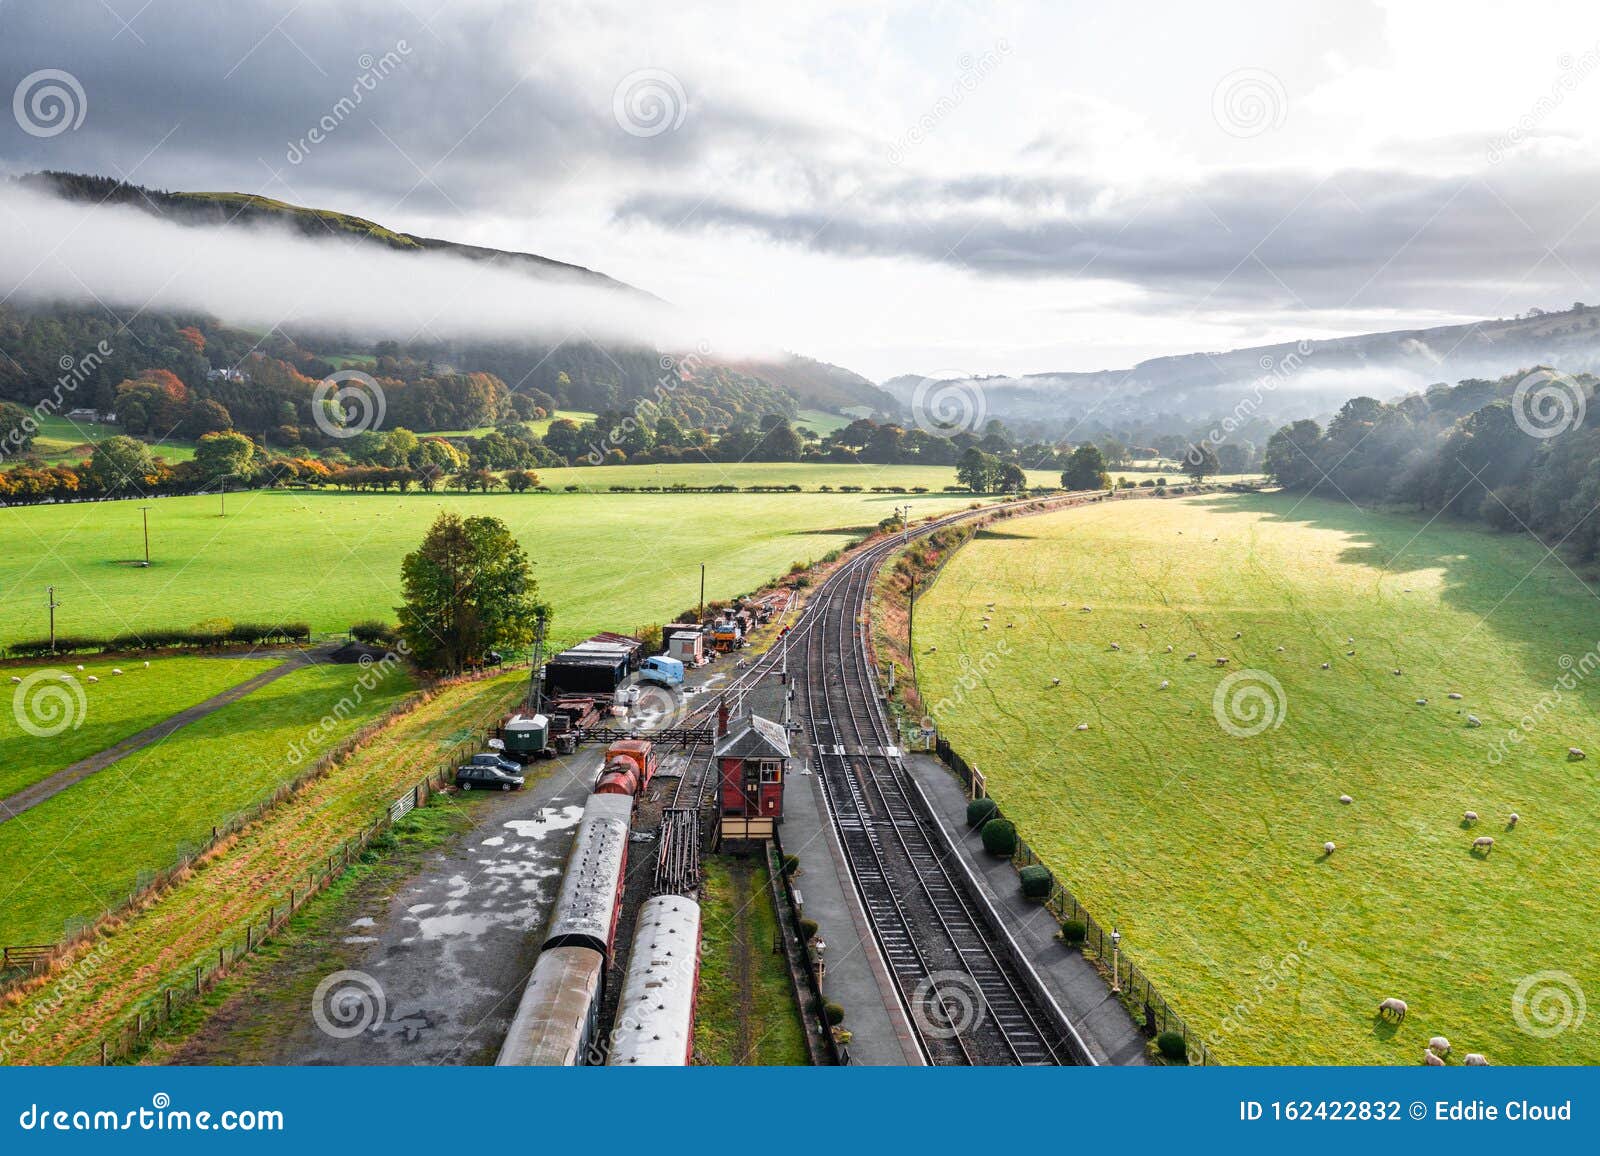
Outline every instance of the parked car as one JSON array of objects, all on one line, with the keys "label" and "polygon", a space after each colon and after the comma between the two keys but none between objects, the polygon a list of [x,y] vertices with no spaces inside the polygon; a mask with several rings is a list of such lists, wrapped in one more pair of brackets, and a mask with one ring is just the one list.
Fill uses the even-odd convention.
[{"label": "parked car", "polygon": [[469,760],[472,764],[496,767],[509,774],[520,774],[522,765],[498,753],[491,751],[475,755]]},{"label": "parked car", "polygon": [[524,775],[509,773],[496,766],[480,763],[470,762],[458,768],[455,777],[456,784],[464,791],[477,789],[509,791],[522,788],[525,782]]}]

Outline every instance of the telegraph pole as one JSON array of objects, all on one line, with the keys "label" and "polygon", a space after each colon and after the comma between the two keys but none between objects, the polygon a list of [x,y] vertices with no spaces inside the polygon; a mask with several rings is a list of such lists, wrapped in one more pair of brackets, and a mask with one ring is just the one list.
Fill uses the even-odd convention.
[{"label": "telegraph pole", "polygon": [[226,480],[229,475],[223,474],[220,479],[220,499],[221,505],[219,517],[226,517],[225,501],[226,495]]},{"label": "telegraph pole", "polygon": [[49,618],[50,650],[53,656],[56,652],[55,610],[61,604],[54,598],[54,586],[47,586],[47,599]]},{"label": "telegraph pole", "polygon": [[144,551],[144,566],[148,567],[150,563],[149,536],[148,525],[148,506],[140,506],[143,517]]},{"label": "telegraph pole", "polygon": [[704,623],[705,587],[705,563],[700,563],[700,583],[699,616],[700,622]]}]

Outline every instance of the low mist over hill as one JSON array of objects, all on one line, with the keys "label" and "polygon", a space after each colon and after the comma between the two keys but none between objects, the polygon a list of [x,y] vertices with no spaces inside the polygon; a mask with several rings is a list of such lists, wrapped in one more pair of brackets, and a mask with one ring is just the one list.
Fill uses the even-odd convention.
[{"label": "low mist over hill", "polygon": [[[1576,304],[1570,310],[1426,329],[1405,330],[1148,359],[1128,369],[972,378],[963,383],[980,393],[988,416],[1058,434],[1074,431],[1077,436],[1135,428],[1170,434],[1235,413],[1242,403],[1248,413],[1273,424],[1331,414],[1349,397],[1361,395],[1387,401],[1424,390],[1431,384],[1497,378],[1521,369],[1544,365],[1574,374],[1600,369],[1600,307]],[[912,404],[925,378],[906,374],[882,383],[884,389],[904,404]]]}]

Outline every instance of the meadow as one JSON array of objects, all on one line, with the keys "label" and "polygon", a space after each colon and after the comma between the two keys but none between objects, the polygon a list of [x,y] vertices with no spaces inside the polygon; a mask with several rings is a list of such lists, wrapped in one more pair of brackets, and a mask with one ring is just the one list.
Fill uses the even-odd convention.
[{"label": "meadow", "polygon": [[[920,515],[958,508],[973,500],[970,495],[834,494],[353,494],[330,491],[254,491],[228,495],[225,519],[217,495],[150,501],[151,568],[128,565],[143,551],[139,502],[110,502],[0,509],[0,642],[45,633],[45,585],[56,587],[58,630],[79,633],[117,632],[141,627],[186,626],[221,618],[308,621],[317,631],[342,631],[363,618],[395,619],[401,558],[416,547],[441,509],[503,518],[533,558],[542,595],[555,605],[555,640],[574,640],[600,629],[627,629],[676,614],[698,601],[701,562],[706,562],[706,598],[728,598],[843,545],[909,502]],[[708,469],[739,484],[913,485],[952,479],[948,471],[901,467],[752,466],[659,467],[668,480],[705,476]],[[636,486],[657,468],[619,467]],[[602,485],[609,467],[569,471]]]},{"label": "meadow", "polygon": [[[90,458],[95,444],[122,432],[118,426],[73,422],[61,416],[42,416],[37,418],[39,429],[30,450],[48,464],[75,463]],[[194,455],[194,443],[180,439],[171,439],[152,446],[152,452],[172,463],[191,460]]]},{"label": "meadow", "polygon": [[[83,671],[75,671],[76,662],[62,665],[73,674],[83,695],[81,710],[71,688],[54,689],[46,694],[59,700],[67,715],[45,714],[46,705],[33,700],[42,684],[16,685],[9,680],[28,677],[44,668],[37,664],[0,665],[0,685],[11,688],[14,710],[0,712],[0,799],[125,739],[276,665],[281,660],[228,657],[161,657],[145,668],[139,660],[90,660]],[[35,735],[23,729],[23,719],[44,730],[75,720],[58,734]],[[122,677],[111,674],[114,667],[127,671]],[[24,697],[21,706],[15,705],[18,692]]]},{"label": "meadow", "polygon": [[[1417,1064],[1436,1033],[1496,1064],[1590,1064],[1600,1052],[1600,1019],[1582,1016],[1582,985],[1600,972],[1590,899],[1599,885],[1596,763],[1568,760],[1569,746],[1600,752],[1600,618],[1595,593],[1532,539],[1278,494],[1218,495],[1093,507],[1006,522],[962,549],[918,605],[916,643],[921,688],[944,737],[985,772],[991,792],[1037,852],[1103,925],[1121,930],[1124,948],[1224,1063]],[[1374,1018],[1379,1000],[1405,998],[1411,1014],[1398,1028]],[[1493,851],[1473,853],[1474,838],[1493,837]]]},{"label": "meadow", "polygon": [[[170,867],[184,848],[195,849],[232,813],[244,810],[308,768],[318,755],[400,700],[416,686],[403,668],[372,676],[370,690],[356,686],[366,667],[327,665],[300,669],[98,772],[0,826],[0,861],[10,866],[0,885],[0,944],[48,943],[60,939],[72,922],[90,920],[121,902],[138,884],[141,874]],[[308,742],[307,730],[344,701],[346,706],[325,732]]]}]

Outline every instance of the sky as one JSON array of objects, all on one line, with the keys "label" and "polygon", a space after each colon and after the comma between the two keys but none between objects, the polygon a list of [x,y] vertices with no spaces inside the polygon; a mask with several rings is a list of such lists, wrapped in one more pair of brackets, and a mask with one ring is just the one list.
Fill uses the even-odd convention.
[{"label": "sky", "polygon": [[[46,168],[96,172],[160,188],[244,191],[357,214],[409,232],[541,254],[607,272],[759,346],[781,347],[844,365],[871,377],[1115,369],[1152,356],[1462,321],[1600,300],[1600,8],[1591,3],[1460,4],[1339,2],[1170,4],[988,3],[642,4],[466,0],[228,0],[0,0],[0,96],[12,94],[10,117],[0,113],[0,174]],[[158,248],[104,256],[85,278],[98,283],[116,260],[144,262],[176,285],[189,276]],[[0,217],[15,234],[34,223]]]}]

